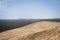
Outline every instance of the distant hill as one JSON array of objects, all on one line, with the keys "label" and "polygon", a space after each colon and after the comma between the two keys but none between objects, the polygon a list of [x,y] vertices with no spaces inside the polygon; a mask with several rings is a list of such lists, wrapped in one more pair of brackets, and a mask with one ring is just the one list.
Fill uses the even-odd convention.
[{"label": "distant hill", "polygon": [[43,19],[40,21],[51,21],[56,22],[60,22],[60,18],[54,18],[52,19]]},{"label": "distant hill", "polygon": [[29,24],[35,22],[45,21],[49,21],[60,22],[60,18],[56,18],[52,19],[25,19],[13,20],[0,20],[0,32],[1,32],[11,29],[18,28]]}]

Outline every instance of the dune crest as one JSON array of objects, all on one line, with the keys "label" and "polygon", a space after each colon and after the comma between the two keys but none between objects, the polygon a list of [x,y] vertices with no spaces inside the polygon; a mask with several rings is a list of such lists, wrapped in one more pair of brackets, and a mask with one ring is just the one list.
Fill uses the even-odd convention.
[{"label": "dune crest", "polygon": [[60,40],[60,22],[53,22],[44,21],[40,22],[32,23],[21,28],[17,28],[12,30],[10,30],[0,33],[0,40]]}]

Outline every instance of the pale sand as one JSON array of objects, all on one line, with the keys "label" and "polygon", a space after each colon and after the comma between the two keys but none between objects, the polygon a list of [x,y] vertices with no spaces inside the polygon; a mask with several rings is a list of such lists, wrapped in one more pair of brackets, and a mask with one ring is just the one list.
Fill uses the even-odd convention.
[{"label": "pale sand", "polygon": [[23,27],[10,30],[0,33],[0,40],[60,40],[60,22],[54,22],[42,21],[44,22],[40,22],[32,23],[28,25]]}]

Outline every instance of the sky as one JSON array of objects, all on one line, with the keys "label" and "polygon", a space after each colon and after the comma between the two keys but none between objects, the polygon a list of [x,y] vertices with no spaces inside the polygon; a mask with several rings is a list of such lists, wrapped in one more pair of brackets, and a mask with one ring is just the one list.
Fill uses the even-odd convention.
[{"label": "sky", "polygon": [[19,19],[24,18],[29,19],[27,18],[40,19],[42,18],[43,19],[56,18],[60,18],[60,0],[0,0],[0,19]]}]

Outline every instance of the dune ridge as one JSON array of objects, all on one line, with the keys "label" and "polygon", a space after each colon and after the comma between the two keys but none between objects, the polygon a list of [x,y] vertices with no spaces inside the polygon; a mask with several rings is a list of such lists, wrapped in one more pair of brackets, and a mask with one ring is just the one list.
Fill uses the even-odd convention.
[{"label": "dune ridge", "polygon": [[53,22],[44,21],[40,22],[32,23],[28,25],[21,28],[17,28],[12,30],[10,30],[0,33],[0,40],[60,40],[60,22]]}]

